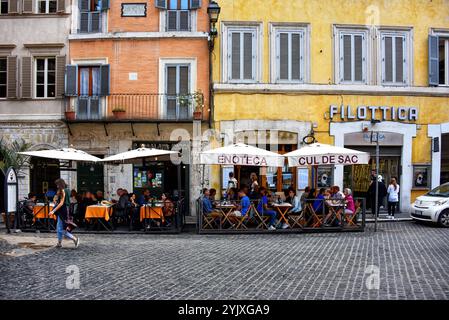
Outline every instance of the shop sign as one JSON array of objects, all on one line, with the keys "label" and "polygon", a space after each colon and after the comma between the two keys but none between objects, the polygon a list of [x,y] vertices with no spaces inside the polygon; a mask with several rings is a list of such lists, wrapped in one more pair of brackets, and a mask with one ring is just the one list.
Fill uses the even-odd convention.
[{"label": "shop sign", "polygon": [[[359,132],[355,133],[345,134],[345,146],[353,146],[372,145],[371,136],[371,132]],[[403,137],[401,134],[385,132],[378,132],[379,145],[399,146],[403,146]]]},{"label": "shop sign", "polygon": [[332,120],[338,118],[343,121],[358,120],[375,120],[388,121],[386,120],[395,121],[418,121],[419,111],[417,107],[410,107],[378,106],[359,106],[355,109],[348,105],[347,106],[341,105],[331,105],[329,109],[329,118]]},{"label": "shop sign", "polygon": [[259,156],[239,155],[235,155],[221,154],[223,155],[218,155],[218,164],[223,165],[238,165],[253,166],[251,165],[258,166],[267,166],[267,159],[264,157]]},{"label": "shop sign", "polygon": [[369,155],[357,155],[351,154],[353,155],[332,155],[312,156],[308,156],[298,157],[297,162],[298,166],[302,167],[306,166],[325,165],[343,165],[362,164],[366,164],[369,160]]}]

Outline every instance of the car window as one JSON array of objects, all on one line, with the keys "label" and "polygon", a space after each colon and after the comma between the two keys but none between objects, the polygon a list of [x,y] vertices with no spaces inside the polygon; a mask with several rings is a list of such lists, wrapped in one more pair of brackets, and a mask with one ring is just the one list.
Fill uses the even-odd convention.
[{"label": "car window", "polygon": [[426,194],[429,196],[448,197],[449,197],[449,183],[445,183],[445,184],[439,186],[428,193]]}]

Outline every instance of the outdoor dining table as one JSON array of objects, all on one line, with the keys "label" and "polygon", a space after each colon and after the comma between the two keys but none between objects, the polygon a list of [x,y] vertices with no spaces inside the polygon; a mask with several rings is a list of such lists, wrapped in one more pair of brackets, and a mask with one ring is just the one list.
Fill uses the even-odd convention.
[{"label": "outdoor dining table", "polygon": [[86,208],[85,218],[87,222],[91,219],[104,219],[105,221],[109,221],[112,214],[112,206],[106,205],[91,205]]},{"label": "outdoor dining table", "polygon": [[222,218],[220,224],[220,229],[226,222],[227,221],[231,225],[233,224],[230,220],[229,218],[232,214],[236,208],[236,206],[232,204],[221,203],[221,204],[216,205],[216,207],[215,208],[219,210],[222,214]]},{"label": "outdoor dining table", "polygon": [[34,223],[36,219],[52,219],[56,220],[57,216],[53,214],[49,214],[52,209],[53,211],[54,205],[48,205],[41,203],[37,203],[33,208],[33,221]]},{"label": "outdoor dining table", "polygon": [[286,215],[288,212],[292,207],[293,206],[289,203],[283,203],[279,204],[277,203],[273,203],[272,206],[273,207],[277,210],[280,216],[280,220],[287,224],[289,224]]},{"label": "outdoor dining table", "polygon": [[163,223],[165,221],[162,206],[142,205],[140,209],[140,219],[141,223],[144,219],[161,219]]}]

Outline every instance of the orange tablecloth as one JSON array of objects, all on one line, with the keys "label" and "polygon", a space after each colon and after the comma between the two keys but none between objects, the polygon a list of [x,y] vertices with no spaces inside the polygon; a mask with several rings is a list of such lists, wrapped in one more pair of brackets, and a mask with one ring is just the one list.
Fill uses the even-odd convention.
[{"label": "orange tablecloth", "polygon": [[85,217],[86,221],[89,221],[89,219],[96,218],[94,219],[102,218],[106,220],[108,222],[112,213],[112,206],[107,206],[91,205],[93,206],[88,206],[86,209]]},{"label": "orange tablecloth", "polygon": [[35,219],[44,219],[51,218],[55,220],[57,219],[56,215],[49,215],[49,213],[54,207],[55,206],[51,205],[48,207],[44,205],[35,205],[33,209],[33,213],[34,217],[33,216],[33,221],[35,221]]},{"label": "orange tablecloth", "polygon": [[162,209],[162,207],[156,207],[146,206],[142,206],[140,209],[140,221],[142,221],[145,219],[160,219],[163,221],[164,221],[164,217]]}]

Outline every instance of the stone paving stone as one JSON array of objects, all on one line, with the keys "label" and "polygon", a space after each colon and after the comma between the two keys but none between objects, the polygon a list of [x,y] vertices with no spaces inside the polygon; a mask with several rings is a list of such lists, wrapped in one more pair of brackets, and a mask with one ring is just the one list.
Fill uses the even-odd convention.
[{"label": "stone paving stone", "polygon": [[[378,232],[374,233],[371,224],[364,233],[317,234],[198,235],[194,234],[164,235],[102,235],[82,234],[80,247],[76,250],[69,242],[64,249],[53,248],[26,256],[14,257],[0,255],[0,299],[274,299],[329,299],[333,300],[380,299],[449,299],[449,278],[445,274],[449,264],[449,230],[410,222],[380,223]],[[66,289],[67,276],[66,268],[73,265],[78,266],[80,274],[80,289]],[[380,289],[368,289],[366,285],[368,278],[367,267],[373,265],[379,269]],[[12,247],[0,240],[0,253]],[[47,237],[55,241],[55,235],[41,233],[40,238]]]}]

